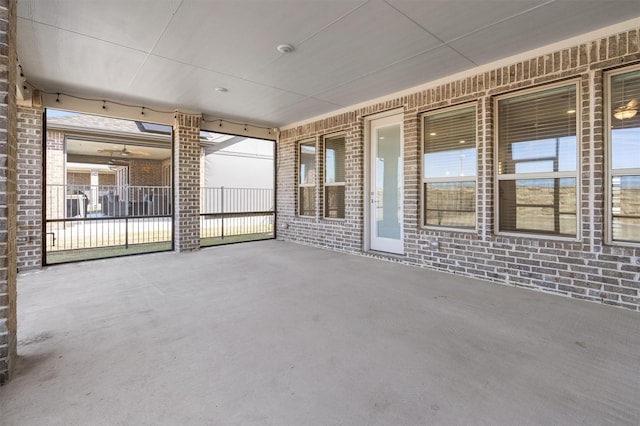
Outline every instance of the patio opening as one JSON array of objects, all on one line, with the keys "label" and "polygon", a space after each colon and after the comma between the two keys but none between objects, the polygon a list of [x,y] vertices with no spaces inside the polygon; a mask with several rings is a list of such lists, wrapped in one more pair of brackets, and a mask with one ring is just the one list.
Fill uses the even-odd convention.
[{"label": "patio opening", "polygon": [[275,211],[274,206],[274,158],[275,142],[268,140],[251,138],[240,136],[201,131],[200,135],[201,145],[201,155],[200,234],[201,246],[209,246],[237,242],[274,238]]},{"label": "patio opening", "polygon": [[43,264],[49,264],[168,250],[172,250],[172,209],[171,164],[172,128],[169,126],[54,110],[46,110],[46,150],[45,217],[46,229]]}]

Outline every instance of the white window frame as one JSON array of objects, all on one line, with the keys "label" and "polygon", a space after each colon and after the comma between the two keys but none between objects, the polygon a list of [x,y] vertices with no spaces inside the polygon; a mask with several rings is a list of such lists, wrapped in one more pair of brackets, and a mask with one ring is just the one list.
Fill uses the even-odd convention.
[{"label": "white window frame", "polygon": [[612,164],[611,113],[613,107],[611,97],[612,92],[611,87],[611,80],[613,76],[624,74],[640,70],[640,65],[634,65],[606,72],[604,77],[605,99],[604,122],[606,131],[604,137],[606,160],[604,183],[605,187],[605,221],[604,240],[606,244],[619,246],[636,247],[640,247],[640,242],[620,241],[613,240],[613,205],[612,182],[614,177],[619,176],[633,176],[640,175],[640,168],[622,169],[622,172],[615,172],[612,168]]},{"label": "white window frame", "polygon": [[[479,198],[478,195],[478,163],[479,159],[478,154],[479,139],[478,130],[478,106],[477,102],[472,102],[426,112],[420,115],[421,136],[420,145],[420,178],[421,182],[420,189],[420,226],[423,229],[472,233],[477,233],[478,223]],[[473,107],[475,111],[475,135],[476,165],[475,174],[472,178],[464,176],[460,176],[441,178],[424,178],[425,131],[426,133],[425,118],[428,116],[436,115],[461,109],[464,109]],[[425,223],[426,219],[425,209],[426,205],[425,194],[424,188],[426,183],[447,183],[450,182],[475,182],[475,214],[474,227],[460,227],[429,225]]]},{"label": "white window frame", "polygon": [[322,151],[322,162],[323,184],[322,192],[323,196],[322,200],[323,206],[322,208],[323,212],[323,218],[327,220],[336,221],[346,221],[346,191],[344,200],[345,206],[345,217],[341,218],[329,217],[327,215],[326,207],[327,187],[338,186],[345,187],[345,181],[339,182],[328,183],[326,173],[326,140],[342,137],[344,141],[345,154],[344,156],[345,178],[346,181],[346,133],[336,133],[323,136]]},{"label": "white window frame", "polygon": [[[582,231],[581,216],[581,165],[580,161],[581,145],[581,124],[579,119],[582,104],[581,95],[581,79],[572,79],[565,81],[544,85],[509,93],[495,97],[493,105],[494,111],[494,190],[495,234],[499,235],[526,238],[555,240],[576,242],[581,240]],[[576,100],[575,110],[576,130],[576,171],[533,173],[508,174],[500,175],[499,170],[499,119],[499,101],[509,98],[513,98],[561,87],[567,87],[571,85],[575,86]],[[574,178],[576,182],[576,237],[570,237],[548,233],[505,231],[500,231],[500,197],[499,184],[501,180],[524,180],[551,179]]]},{"label": "white window frame", "polygon": [[[318,144],[316,139],[309,139],[298,142],[296,146],[297,150],[296,172],[295,174],[297,182],[296,181],[297,192],[296,215],[300,217],[313,218],[317,216],[318,192],[317,194],[318,176]],[[314,162],[315,166],[315,182],[312,184],[302,184],[301,181],[300,171],[301,167],[301,158],[302,160],[301,149],[302,145],[308,145],[313,144],[315,148]],[[309,188],[314,187],[314,211],[312,215],[303,215],[301,212],[301,200],[302,188]]]}]

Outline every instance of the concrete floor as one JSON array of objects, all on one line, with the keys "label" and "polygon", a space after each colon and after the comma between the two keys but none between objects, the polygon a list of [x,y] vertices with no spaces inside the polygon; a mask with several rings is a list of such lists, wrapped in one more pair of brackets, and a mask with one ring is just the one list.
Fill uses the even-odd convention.
[{"label": "concrete floor", "polygon": [[99,425],[103,424],[256,425],[593,424],[640,425],[640,315],[626,310],[409,267],[363,257],[346,255],[273,240],[213,248],[190,254],[167,253],[63,265],[19,277],[19,363],[14,380],[0,389],[0,425]]}]

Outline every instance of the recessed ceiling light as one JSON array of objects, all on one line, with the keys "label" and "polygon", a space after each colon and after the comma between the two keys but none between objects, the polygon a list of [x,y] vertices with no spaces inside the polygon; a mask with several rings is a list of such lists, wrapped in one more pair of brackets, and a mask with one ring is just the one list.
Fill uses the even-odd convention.
[{"label": "recessed ceiling light", "polygon": [[215,91],[220,92],[228,92],[228,89],[224,87],[217,87],[216,86]]},{"label": "recessed ceiling light", "polygon": [[566,112],[569,114],[573,114],[577,111],[575,109],[571,109]]},{"label": "recessed ceiling light", "polygon": [[438,134],[436,132],[432,132],[431,134],[430,132],[430,136],[435,136]]},{"label": "recessed ceiling light", "polygon": [[463,144],[467,141],[463,140],[460,140],[459,143],[461,144]]},{"label": "recessed ceiling light", "polygon": [[290,53],[294,51],[294,46],[290,44],[282,44],[277,46],[277,50],[282,53]]}]

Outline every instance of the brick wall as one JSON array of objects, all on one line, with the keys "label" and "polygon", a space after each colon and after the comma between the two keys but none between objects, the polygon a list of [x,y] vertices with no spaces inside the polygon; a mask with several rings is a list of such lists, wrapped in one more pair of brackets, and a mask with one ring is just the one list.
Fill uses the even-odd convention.
[{"label": "brick wall", "polygon": [[18,139],[18,166],[17,221],[17,264],[19,272],[41,268],[42,207],[42,108],[34,108],[18,107],[17,135]]},{"label": "brick wall", "polygon": [[0,234],[0,384],[5,383],[10,378],[17,353],[16,349],[17,345],[16,334],[17,327],[16,314],[16,277],[17,273],[16,254],[16,214],[17,168],[16,164],[17,150],[16,124],[17,120],[15,84],[16,80],[16,0],[0,0],[0,67]]},{"label": "brick wall", "polygon": [[[278,148],[277,234],[280,239],[354,253],[364,253],[364,205],[364,127],[367,116],[398,108],[404,112],[404,255],[391,257],[398,262],[487,280],[509,285],[526,287],[593,301],[640,310],[640,248],[603,244],[603,226],[606,212],[604,204],[605,181],[603,89],[605,69],[640,62],[639,33],[636,29],[469,76],[418,92],[285,130],[281,133]],[[495,234],[494,177],[494,96],[519,90],[570,79],[579,79],[581,99],[579,145],[581,162],[578,171],[581,184],[577,212],[581,219],[578,240],[574,241],[532,236],[504,236]],[[475,102],[478,110],[477,176],[477,228],[474,233],[427,229],[420,227],[421,183],[421,114],[438,108]],[[297,147],[299,142],[314,139],[320,151],[323,136],[342,132],[346,135],[346,197],[347,213],[344,221],[322,219],[321,203],[313,218],[297,216]],[[429,241],[438,241],[438,248],[430,248]],[[317,195],[322,192],[318,184]]]},{"label": "brick wall", "polygon": [[91,186],[91,171],[85,172],[67,172],[67,176],[66,181],[68,185]]},{"label": "brick wall", "polygon": [[115,185],[116,183],[116,178],[115,173],[111,173],[99,172],[98,177],[98,184],[101,185]]},{"label": "brick wall", "polygon": [[191,251],[199,249],[200,245],[200,145],[199,137],[200,129],[200,116],[190,115],[177,112],[174,127],[174,149],[176,165],[174,172],[175,194],[174,204],[175,220],[174,241],[176,251]]},{"label": "brick wall", "polygon": [[162,186],[162,174],[163,160],[158,160],[134,159],[129,161],[129,184],[136,186]]},{"label": "brick wall", "polygon": [[66,183],[65,168],[66,157],[64,150],[64,133],[53,130],[47,130],[46,135],[46,176],[44,176],[47,186],[45,194],[46,200],[46,217],[52,219],[65,218],[65,206],[64,201],[66,196],[66,192],[63,185]]}]

